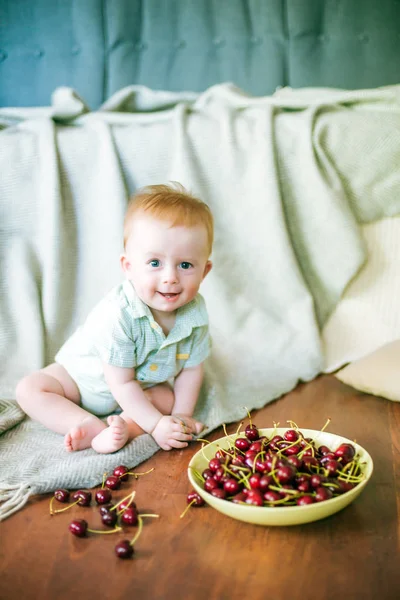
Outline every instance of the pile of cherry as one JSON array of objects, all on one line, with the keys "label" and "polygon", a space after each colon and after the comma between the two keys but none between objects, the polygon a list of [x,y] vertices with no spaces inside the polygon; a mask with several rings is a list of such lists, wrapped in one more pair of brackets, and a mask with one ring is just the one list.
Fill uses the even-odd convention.
[{"label": "pile of cherry", "polygon": [[194,472],[206,491],[215,497],[236,503],[270,507],[275,506],[307,505],[328,500],[353,489],[364,477],[361,463],[352,444],[342,443],[334,450],[324,445],[318,446],[312,438],[306,438],[294,423],[289,421],[291,429],[287,429],[283,435],[274,435],[270,438],[260,435],[256,426],[251,423],[245,428],[244,435],[238,435],[227,449],[219,448],[202,473]]},{"label": "pile of cherry", "polygon": [[[102,524],[114,529],[106,530],[96,530],[88,528],[88,522],[84,519],[73,519],[69,525],[69,532],[78,537],[85,537],[87,533],[102,534],[116,533],[123,531],[123,526],[138,526],[136,534],[131,540],[123,539],[115,546],[115,553],[120,558],[130,558],[134,553],[134,545],[140,535],[143,525],[143,517],[159,517],[155,514],[140,514],[134,499],[136,491],[132,492],[117,503],[112,503],[112,491],[117,490],[121,487],[121,482],[129,480],[129,475],[136,477],[149,473],[154,469],[144,473],[138,473],[130,472],[126,466],[120,465],[115,468],[112,475],[104,476],[102,486],[95,494],[95,502],[99,507]],[[85,507],[92,505],[92,493],[88,491],[78,490],[72,493],[65,489],[56,489],[50,501],[50,515],[66,511],[74,505]],[[74,501],[66,507],[57,510],[53,510],[54,499],[63,504]]]}]

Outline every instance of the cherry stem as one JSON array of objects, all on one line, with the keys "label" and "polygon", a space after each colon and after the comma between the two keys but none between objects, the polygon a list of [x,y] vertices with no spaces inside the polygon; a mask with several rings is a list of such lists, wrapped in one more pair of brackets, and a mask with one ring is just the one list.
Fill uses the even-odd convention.
[{"label": "cherry stem", "polygon": [[287,422],[290,426],[293,429],[297,431],[298,431],[298,427],[297,425],[294,421],[288,420]]},{"label": "cherry stem", "polygon": [[50,511],[50,515],[53,515],[54,513],[52,509],[52,506],[55,499],[55,498],[54,494],[50,500],[50,504],[49,507]]},{"label": "cherry stem", "polygon": [[79,499],[73,503],[68,505],[68,506],[58,510],[56,510],[52,513],[50,514],[54,514],[63,512],[69,509],[80,502],[81,499]]},{"label": "cherry stem", "polygon": [[103,473],[103,476],[101,489],[104,489],[105,481],[107,474],[107,472]]},{"label": "cherry stem", "polygon": [[196,501],[196,498],[194,498],[186,507],[182,513],[181,512],[180,518],[183,518],[187,512]]},{"label": "cherry stem", "polygon": [[141,533],[143,526],[143,520],[139,514],[138,516],[138,530],[136,534],[132,540],[130,541],[130,545],[133,546],[137,540]]},{"label": "cherry stem", "polygon": [[205,479],[200,472],[193,467],[190,467],[194,475],[203,483],[205,482]]},{"label": "cherry stem", "polygon": [[323,432],[327,427],[331,421],[331,419],[329,416],[324,426],[322,427],[321,432]]},{"label": "cherry stem", "polygon": [[96,534],[112,534],[123,530],[119,526],[112,530],[99,530],[87,529],[88,532]]},{"label": "cherry stem", "polygon": [[196,441],[208,444],[212,443],[210,441],[202,438],[196,438]]},{"label": "cherry stem", "polygon": [[240,423],[235,433],[236,437],[240,435],[239,434],[240,430],[243,425],[243,421],[241,422]]},{"label": "cherry stem", "polygon": [[122,499],[114,506],[109,510],[111,511],[116,510],[120,505],[123,502],[129,498],[130,498],[130,500],[126,508],[129,507],[134,498],[136,494],[136,492],[135,490]]},{"label": "cherry stem", "polygon": [[123,477],[127,475],[132,475],[136,477],[137,478],[140,476],[148,474],[152,472],[155,468],[154,467],[143,473],[129,472],[129,471],[119,476],[122,477]]}]

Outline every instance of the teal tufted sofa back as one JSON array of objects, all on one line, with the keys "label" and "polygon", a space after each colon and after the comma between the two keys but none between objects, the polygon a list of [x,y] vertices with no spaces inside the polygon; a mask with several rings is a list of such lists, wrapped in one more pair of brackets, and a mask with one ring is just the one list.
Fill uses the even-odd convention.
[{"label": "teal tufted sofa back", "polygon": [[0,0],[0,106],[37,106],[49,104],[52,91],[62,85],[74,87],[92,108],[96,108],[115,91],[130,84],[142,84],[155,89],[201,91],[214,84],[229,80],[253,95],[271,94],[278,86],[327,86],[353,89],[400,83],[400,0]]}]

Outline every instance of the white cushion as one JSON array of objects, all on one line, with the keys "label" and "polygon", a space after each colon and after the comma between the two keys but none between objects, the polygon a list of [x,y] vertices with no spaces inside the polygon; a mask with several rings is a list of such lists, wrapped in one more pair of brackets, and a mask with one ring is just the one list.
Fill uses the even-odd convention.
[{"label": "white cushion", "polygon": [[394,217],[363,226],[362,229],[368,252],[368,260],[358,275],[350,284],[325,326],[322,335],[325,359],[325,372],[331,372],[372,352],[383,345],[400,338],[400,311],[398,307],[398,299],[400,295],[400,217]]},{"label": "white cushion", "polygon": [[336,376],[338,379],[356,389],[373,395],[383,397],[395,401],[400,401],[400,340],[396,340],[379,348],[375,351],[361,359],[350,364],[338,372]]}]

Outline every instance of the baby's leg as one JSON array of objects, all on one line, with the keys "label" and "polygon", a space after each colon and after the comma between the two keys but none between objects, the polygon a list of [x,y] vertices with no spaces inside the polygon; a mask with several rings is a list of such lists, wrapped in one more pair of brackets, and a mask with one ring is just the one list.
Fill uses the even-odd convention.
[{"label": "baby's leg", "polygon": [[55,363],[37,372],[31,374],[22,379],[16,387],[16,398],[18,403],[27,415],[43,424],[47,428],[58,433],[65,435],[65,446],[68,451],[78,450],[90,447],[92,439],[107,426],[102,421],[79,406],[80,396],[79,390],[76,384],[64,367]]}]

